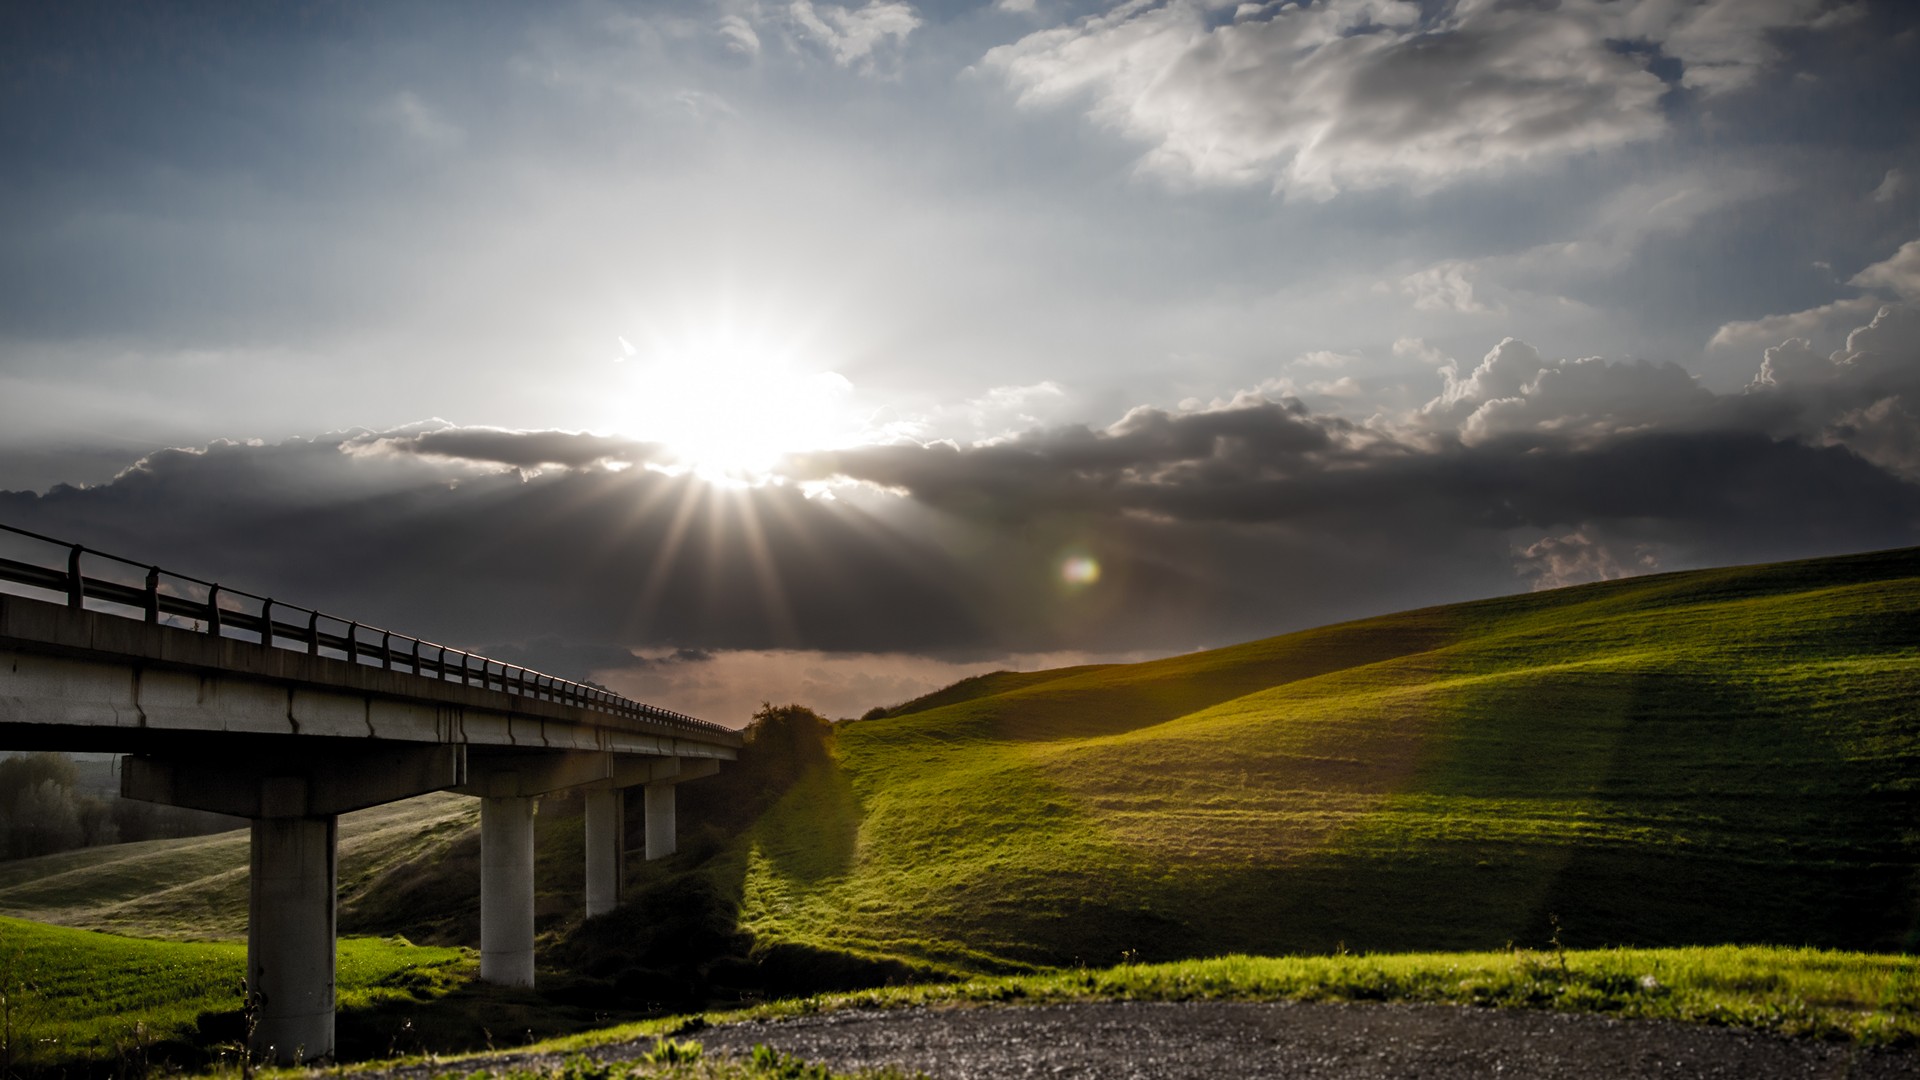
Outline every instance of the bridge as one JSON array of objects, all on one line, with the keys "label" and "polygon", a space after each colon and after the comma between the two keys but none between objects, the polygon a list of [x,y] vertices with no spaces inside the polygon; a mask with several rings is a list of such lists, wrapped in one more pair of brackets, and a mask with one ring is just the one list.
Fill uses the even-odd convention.
[{"label": "bridge", "polygon": [[626,795],[643,792],[646,859],[672,854],[675,847],[675,784],[713,774],[743,743],[735,731],[586,685],[0,524],[11,557],[0,557],[0,749],[120,753],[123,796],[251,819],[247,983],[257,1019],[249,1039],[252,1053],[283,1063],[326,1058],[334,1051],[338,815],[439,790],[481,799],[481,979],[529,987],[534,981],[534,799],[569,788],[585,795],[585,913],[602,914],[619,903]]}]

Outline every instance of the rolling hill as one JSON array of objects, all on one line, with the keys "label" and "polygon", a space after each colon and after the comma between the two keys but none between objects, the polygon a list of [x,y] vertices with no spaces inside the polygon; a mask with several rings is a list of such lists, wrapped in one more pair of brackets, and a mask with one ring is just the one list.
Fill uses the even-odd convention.
[{"label": "rolling hill", "polygon": [[1151,662],[977,678],[838,729],[834,765],[806,775],[740,843],[706,867],[762,950],[790,946],[902,961],[922,971],[974,972],[1223,954],[1500,948],[1504,946],[1753,943],[1912,951],[1920,937],[1920,550],[1663,575],[1391,615]]},{"label": "rolling hill", "polygon": [[[682,854],[629,867],[633,901],[610,917],[580,923],[579,806],[550,799],[537,823],[544,991],[523,1000],[463,989],[429,1009],[395,984],[400,1005],[365,1021],[373,1047],[416,1019],[443,1027],[442,1046],[472,1045],[511,1012],[513,1029],[576,1030],[615,1001],[637,1011],[906,979],[1228,955],[1749,944],[1912,953],[1920,934],[1920,549],[1766,566],[1670,574],[1385,616],[1150,662],[980,676],[831,730],[828,754],[751,741],[739,764],[682,792]],[[80,851],[0,865],[0,914],[152,938],[235,939],[245,928],[245,832]],[[342,822],[340,930],[345,934],[398,934],[429,944],[474,945],[479,851],[474,801],[442,794],[349,815]]]}]

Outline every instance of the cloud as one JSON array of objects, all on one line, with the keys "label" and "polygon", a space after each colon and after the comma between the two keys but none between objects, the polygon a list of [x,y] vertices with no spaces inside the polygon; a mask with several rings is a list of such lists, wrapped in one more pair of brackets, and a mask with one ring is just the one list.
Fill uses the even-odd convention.
[{"label": "cloud", "polygon": [[728,14],[721,18],[715,28],[715,33],[727,53],[749,59],[756,58],[761,54],[762,46],[758,34],[747,19],[737,14]]},{"label": "cloud", "polygon": [[[1798,312],[1723,324],[1708,343],[1713,347],[1749,348],[1793,338],[1801,339],[1804,347],[1841,327],[1858,324],[1859,319],[1882,310],[1885,299],[1871,296],[1845,298]],[[1920,239],[1904,243],[1892,256],[1861,269],[1849,279],[1848,285],[1909,301],[1920,301]]]},{"label": "cloud", "polygon": [[1920,401],[1909,395],[1882,398],[1865,407],[1845,413],[1833,421],[1827,431],[1828,440],[1847,447],[1865,459],[1910,482],[1920,482],[1920,409],[1915,408]]},{"label": "cloud", "polygon": [[1911,189],[1911,182],[1905,170],[1896,167],[1888,170],[1880,183],[1871,194],[1871,198],[1878,203],[1892,203],[1904,196]]},{"label": "cloud", "polygon": [[449,150],[460,146],[467,139],[465,130],[448,119],[444,114],[413,91],[407,90],[396,94],[383,103],[376,113],[376,118],[419,148],[436,151]]},{"label": "cloud", "polygon": [[1902,298],[1920,300],[1920,240],[1912,240],[1902,245],[1895,254],[1884,260],[1864,268],[1851,279],[1849,284],[1862,288],[1884,290]]},{"label": "cloud", "polygon": [[[1827,357],[1790,343],[1766,358],[1771,380],[1747,393],[1713,395],[1671,363],[1548,358],[1527,342],[1506,338],[1470,368],[1448,360],[1433,369],[1438,392],[1420,409],[1355,420],[1256,392],[1176,409],[1137,406],[1105,426],[1055,423],[971,443],[905,441],[794,455],[769,486],[734,491],[643,467],[659,450],[651,443],[572,432],[459,427],[442,421],[265,443],[218,442],[151,453],[104,485],[0,495],[0,517],[29,528],[459,646],[501,643],[543,663],[723,698],[699,653],[924,654],[958,665],[1040,650],[1183,651],[1362,615],[1509,591],[1517,565],[1537,585],[1662,567],[1681,568],[1910,545],[1920,540],[1920,311],[1891,303]],[[1098,584],[1076,589],[1061,573],[1068,557],[1098,562]],[[1009,408],[1054,396],[1038,384],[1005,392]],[[1409,339],[1397,351],[1434,358],[1433,348]],[[835,484],[832,501],[804,497],[817,484]],[[820,686],[850,670],[825,664]]]},{"label": "cloud", "polygon": [[1870,298],[1847,298],[1806,310],[1782,315],[1769,315],[1757,320],[1727,322],[1717,329],[1709,342],[1710,347],[1749,350],[1788,338],[1817,339],[1843,326],[1853,325],[1877,309],[1878,302]]},{"label": "cloud", "polygon": [[1781,28],[1821,26],[1818,0],[1721,0],[1634,5],[1588,0],[1539,5],[1467,0],[1427,13],[1412,0],[1333,0],[1312,4],[1232,4],[1184,0],[1137,2],[1022,37],[985,55],[983,66],[1004,76],[1024,105],[1041,106],[1087,100],[1091,119],[1150,146],[1141,167],[1169,178],[1233,184],[1265,183],[1280,191],[1323,199],[1344,190],[1404,185],[1427,190],[1469,175],[1496,173],[1660,137],[1668,128],[1661,101],[1670,88],[1626,42],[1639,42],[1682,64],[1682,84],[1710,94],[1739,88],[1779,56],[1770,35]]},{"label": "cloud", "polygon": [[1331,369],[1346,366],[1360,359],[1358,356],[1329,350],[1314,350],[1295,357],[1291,364],[1300,367]]},{"label": "cloud", "polygon": [[1422,424],[1457,435],[1463,442],[1474,444],[1509,435],[1550,434],[1583,443],[1636,431],[1690,427],[1706,410],[1713,397],[1676,364],[1635,361],[1616,363],[1597,358],[1549,361],[1528,343],[1509,338],[1485,355],[1480,364],[1463,377],[1455,364],[1442,367],[1443,391],[1420,410]]},{"label": "cloud", "polygon": [[1776,30],[1800,27],[1828,30],[1863,14],[1863,9],[1852,4],[1835,5],[1825,0],[1713,0],[1694,4],[1641,4],[1618,14],[1620,35],[1659,42],[1664,53],[1684,63],[1683,86],[1719,93],[1751,84],[1764,66],[1779,59],[1780,52],[1771,39]]},{"label": "cloud", "polygon": [[549,431],[522,431],[482,427],[446,427],[407,433],[391,433],[351,446],[358,451],[409,454],[522,469],[535,469],[545,466],[580,468],[610,463],[637,464],[672,460],[670,453],[658,444],[581,432]]},{"label": "cloud", "polygon": [[1544,537],[1515,551],[1516,572],[1529,581],[1534,592],[1599,581],[1615,580],[1659,570],[1658,561],[1652,552],[1643,546],[1635,548],[1625,556],[1618,554],[1609,545],[1593,540],[1584,528],[1564,535]]},{"label": "cloud", "polygon": [[872,0],[858,9],[831,4],[816,5],[810,0],[795,0],[788,9],[790,17],[802,34],[827,49],[838,66],[845,67],[859,66],[864,70],[871,70],[875,54],[886,45],[899,46],[922,23],[913,5],[895,0]]},{"label": "cloud", "polygon": [[1449,311],[1466,314],[1489,314],[1495,310],[1476,300],[1471,276],[1472,264],[1459,260],[1449,260],[1402,278],[1402,291],[1413,296],[1415,309],[1426,311]]}]

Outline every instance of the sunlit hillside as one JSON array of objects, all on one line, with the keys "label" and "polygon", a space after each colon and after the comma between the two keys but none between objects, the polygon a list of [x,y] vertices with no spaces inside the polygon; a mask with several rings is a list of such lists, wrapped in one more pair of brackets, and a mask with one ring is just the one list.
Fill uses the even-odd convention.
[{"label": "sunlit hillside", "polygon": [[[246,936],[249,832],[243,829],[207,836],[113,845],[0,864],[0,915],[84,928],[147,936],[207,939]],[[435,794],[342,816],[338,869],[344,932],[406,932],[421,940],[459,940],[434,933],[436,927],[477,910],[477,867],[458,844],[477,849],[478,801],[449,794]],[[470,881],[448,881],[463,869],[471,871]],[[396,920],[387,909],[405,906],[405,917]],[[429,892],[434,902],[406,904]],[[451,895],[452,885],[465,885],[464,896]]]},{"label": "sunlit hillside", "polygon": [[1253,952],[1502,948],[1508,943],[1585,945],[1750,942],[1912,950],[1920,935],[1920,550],[1765,566],[1672,574],[1394,615],[1158,661],[970,681],[881,717],[841,726],[835,769],[815,772],[794,789],[717,870],[761,947],[786,943],[970,970]]}]

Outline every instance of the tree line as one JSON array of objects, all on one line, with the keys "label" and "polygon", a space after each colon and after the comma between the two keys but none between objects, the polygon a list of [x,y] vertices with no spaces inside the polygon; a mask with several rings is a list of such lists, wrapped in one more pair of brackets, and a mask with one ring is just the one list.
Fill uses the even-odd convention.
[{"label": "tree line", "polygon": [[76,849],[131,841],[199,835],[235,828],[243,822],[226,816],[120,798],[109,790],[90,789],[82,780],[82,766],[65,754],[45,752],[0,758],[0,860],[21,859]]}]

